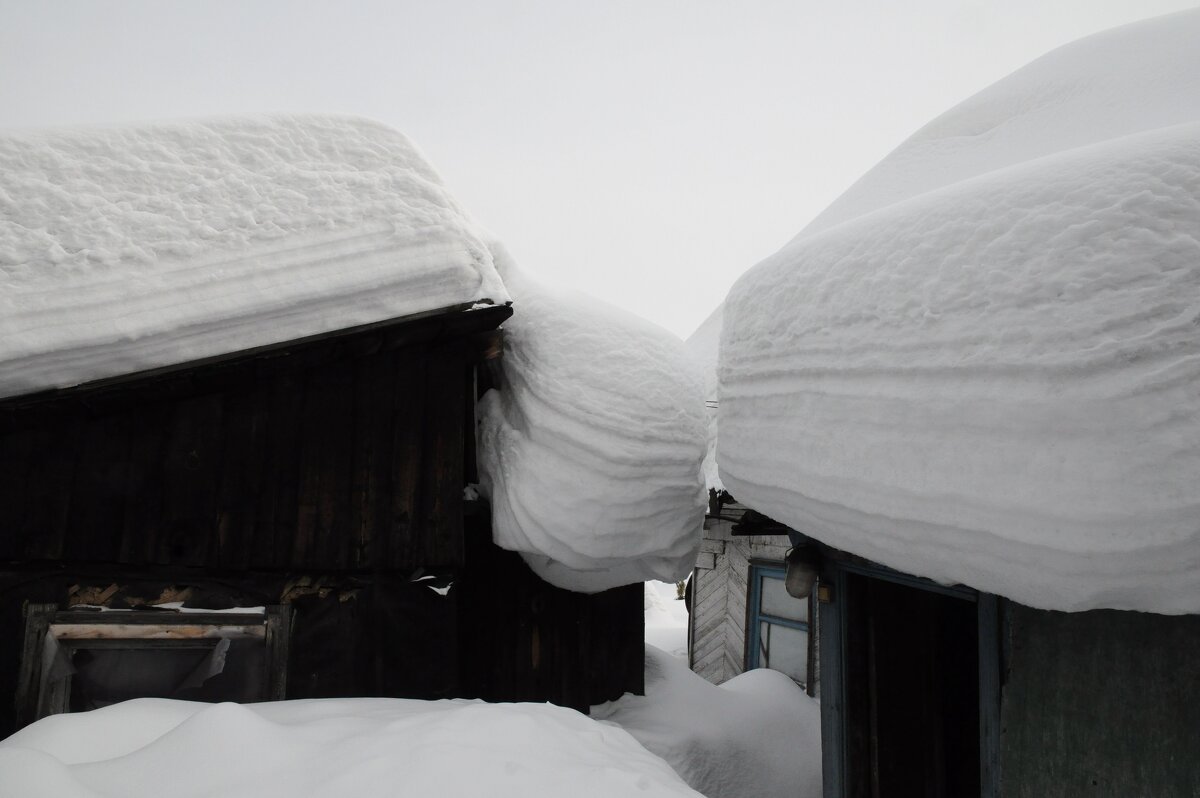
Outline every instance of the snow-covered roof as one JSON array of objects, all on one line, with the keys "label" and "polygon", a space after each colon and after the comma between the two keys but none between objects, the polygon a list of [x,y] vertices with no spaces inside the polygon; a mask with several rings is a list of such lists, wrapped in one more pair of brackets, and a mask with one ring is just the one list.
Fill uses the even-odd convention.
[{"label": "snow-covered roof", "polygon": [[520,274],[497,247],[497,264],[514,297],[515,314],[506,324],[503,390],[485,395],[481,403],[480,467],[493,510],[493,530],[497,545],[520,552],[532,569],[548,582],[573,590],[589,593],[649,579],[680,580],[692,570],[700,542],[704,503],[700,469],[705,449],[705,416],[701,382],[686,357],[682,342],[663,329],[614,307],[542,286]]},{"label": "snow-covered roof", "polygon": [[480,233],[442,185],[437,175],[405,137],[384,125],[347,117],[288,116],[234,119],[132,127],[3,134],[0,138],[0,396],[69,385],[441,308],[509,300]]},{"label": "snow-covered roof", "polygon": [[[233,119],[123,128],[0,135],[0,397],[71,385],[429,311],[511,301],[496,265],[503,251],[472,223],[416,149],[400,133],[376,123],[345,117],[295,116]],[[652,325],[583,297],[561,297],[521,278],[509,264],[505,276],[523,287],[508,329],[505,391],[484,401],[482,462],[492,494],[496,542],[519,552],[551,582],[578,589],[596,590],[650,578],[678,579],[693,566],[702,516],[699,463],[703,453],[703,398],[683,363],[682,344]]]},{"label": "snow-covered roof", "polygon": [[1077,42],[1045,56],[936,119],[876,167],[795,240],[740,279],[726,302],[722,337],[719,460],[723,481],[740,501],[828,543],[905,571],[1001,594],[1034,606],[1066,610],[1109,607],[1168,613],[1200,613],[1200,81],[1200,10],[1124,27]]}]

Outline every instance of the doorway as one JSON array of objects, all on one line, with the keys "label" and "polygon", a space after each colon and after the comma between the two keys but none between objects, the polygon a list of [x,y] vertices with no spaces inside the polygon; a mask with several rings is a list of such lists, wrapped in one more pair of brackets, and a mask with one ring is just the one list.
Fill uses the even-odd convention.
[{"label": "doorway", "polygon": [[973,590],[947,588],[883,570],[873,575],[869,572],[845,572],[842,579],[844,712],[844,794],[856,798],[967,798],[980,795],[980,735],[979,624]]}]

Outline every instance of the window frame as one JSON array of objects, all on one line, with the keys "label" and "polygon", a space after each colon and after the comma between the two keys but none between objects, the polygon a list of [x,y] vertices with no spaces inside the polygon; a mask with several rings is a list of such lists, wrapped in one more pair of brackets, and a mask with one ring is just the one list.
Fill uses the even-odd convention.
[{"label": "window frame", "polygon": [[762,612],[762,578],[773,578],[783,582],[786,576],[786,568],[783,562],[773,561],[751,560],[748,564],[747,578],[748,588],[746,607],[746,626],[744,664],[745,671],[760,667],[769,667],[760,663],[761,637],[760,624],[764,622],[804,631],[806,644],[806,681],[797,683],[810,695],[815,695],[815,659],[813,622],[815,607],[812,593],[807,598],[807,621],[799,621]]}]

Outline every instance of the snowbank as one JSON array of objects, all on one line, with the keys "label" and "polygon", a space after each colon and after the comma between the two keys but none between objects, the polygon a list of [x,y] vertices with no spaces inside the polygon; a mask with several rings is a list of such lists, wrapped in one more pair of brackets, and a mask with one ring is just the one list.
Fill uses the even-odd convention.
[{"label": "snowbank", "polygon": [[506,325],[502,389],[485,394],[480,404],[480,463],[483,486],[492,503],[494,536],[498,545],[521,553],[532,569],[549,582],[568,589],[591,592],[653,579],[676,582],[692,570],[699,545],[704,503],[699,470],[704,453],[705,425],[702,390],[678,339],[649,322],[585,297],[550,290],[520,275],[504,257],[497,256],[503,277],[514,298],[514,316]]},{"label": "snowbank", "polygon": [[740,501],[823,541],[899,569],[1000,594],[1034,606],[1065,610],[1111,607],[1169,613],[1200,612],[1200,293],[1200,12],[1187,12],[1094,36],[1044,57],[936,120],[865,177],[810,228],[744,277],[727,298],[722,346],[719,460],[724,483]]},{"label": "snowbank", "polygon": [[423,158],[401,134],[377,123],[341,117],[272,117],[121,128],[0,135],[0,397],[67,385],[445,307],[509,300],[484,241]]},{"label": "snowbank", "polygon": [[158,798],[166,791],[175,796],[254,796],[258,798],[421,795],[518,797],[568,795],[591,796],[696,796],[662,760],[648,752],[623,730],[552,705],[409,700],[376,698],[277,702],[253,705],[191,703],[161,699],[138,699],[91,712],[48,717],[0,743],[0,798]]},{"label": "snowbank", "polygon": [[821,795],[821,745],[819,704],[782,673],[765,669],[750,670],[716,687],[667,654],[647,646],[646,696],[627,695],[618,700],[592,708],[593,717],[621,725],[651,751],[663,757],[691,786],[709,798],[762,798],[766,796],[791,796],[817,798]]}]

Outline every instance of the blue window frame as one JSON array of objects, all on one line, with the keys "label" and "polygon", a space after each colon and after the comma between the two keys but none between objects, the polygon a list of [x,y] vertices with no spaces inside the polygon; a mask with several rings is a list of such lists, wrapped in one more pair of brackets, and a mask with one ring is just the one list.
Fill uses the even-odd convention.
[{"label": "blue window frame", "polygon": [[812,606],[811,599],[796,599],[788,594],[784,586],[785,571],[782,564],[752,564],[749,571],[749,590],[747,614],[747,634],[746,669],[765,667],[783,672],[801,685],[807,687],[811,679],[811,657],[810,622]]}]

